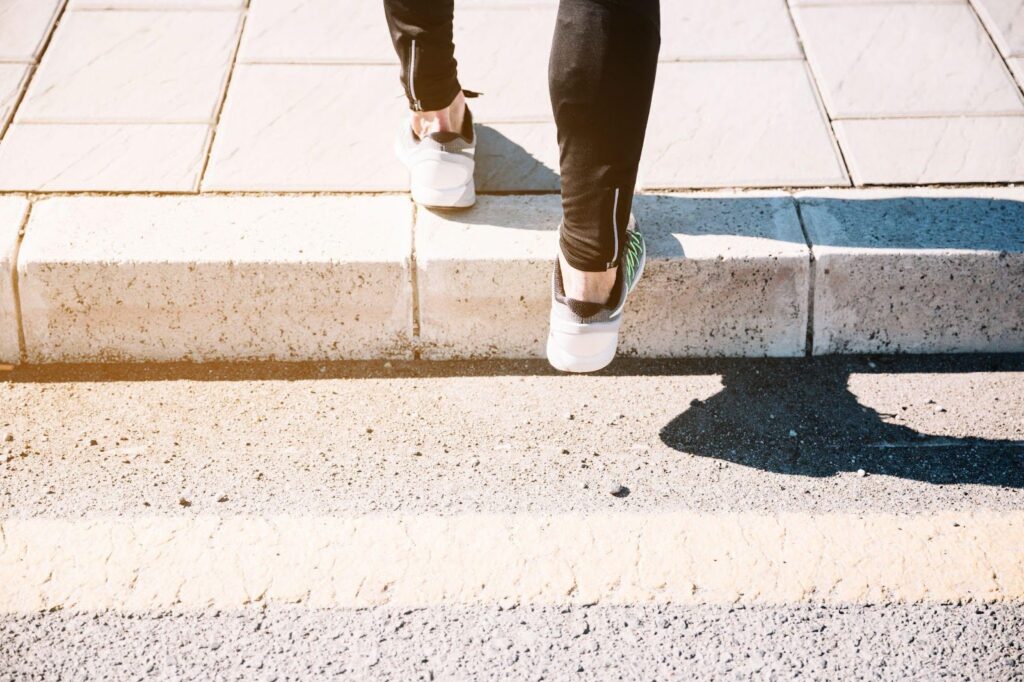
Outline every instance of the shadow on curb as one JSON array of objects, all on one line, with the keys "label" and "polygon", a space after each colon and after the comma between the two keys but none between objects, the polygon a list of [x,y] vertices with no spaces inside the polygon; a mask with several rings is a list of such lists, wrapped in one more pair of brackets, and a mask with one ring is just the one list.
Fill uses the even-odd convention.
[{"label": "shadow on curb", "polygon": [[[820,356],[807,358],[656,358],[618,357],[607,369],[588,375],[573,375],[557,372],[543,359],[488,359],[441,361],[415,360],[331,361],[313,362],[260,361],[242,362],[94,363],[21,365],[8,372],[0,372],[0,381],[32,383],[146,381],[303,381],[333,379],[486,377],[491,376],[562,376],[568,378],[623,376],[675,376],[720,374],[724,377],[746,377],[757,371],[766,385],[793,377],[803,377],[789,389],[805,385],[817,385],[840,372],[866,374],[1001,372],[1024,372],[1024,354],[877,355]],[[737,386],[746,391],[754,389],[741,381]]]},{"label": "shadow on curb", "polygon": [[[881,413],[861,403],[851,388],[851,376],[913,374],[1024,373],[1024,354],[916,356],[834,356],[788,359],[658,359],[620,358],[604,371],[589,376],[560,375],[543,360],[401,361],[295,363],[277,362],[230,363],[94,364],[21,366],[0,375],[0,381],[25,383],[96,382],[241,382],[245,381],[306,382],[345,380],[407,381],[472,377],[544,377],[551,380],[552,400],[567,382],[589,382],[598,391],[604,381],[620,386],[634,377],[713,376],[720,378],[722,389],[707,399],[672,405],[679,414],[650,436],[685,455],[712,458],[770,472],[796,476],[823,477],[863,469],[867,475],[886,475],[937,484],[974,484],[1024,489],[1024,441],[934,436],[895,422],[898,415]],[[649,409],[648,404],[619,405],[624,412]]]}]

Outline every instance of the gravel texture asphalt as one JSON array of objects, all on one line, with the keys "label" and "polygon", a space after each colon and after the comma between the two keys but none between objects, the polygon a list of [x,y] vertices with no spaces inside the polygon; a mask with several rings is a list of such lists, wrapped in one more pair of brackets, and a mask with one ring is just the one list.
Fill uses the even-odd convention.
[{"label": "gravel texture asphalt", "polygon": [[63,613],[3,618],[0,627],[0,680],[89,679],[273,680],[327,678],[390,680],[744,680],[815,679],[932,680],[936,679],[1010,681],[1024,676],[1024,609],[1002,605],[889,606],[824,607],[806,606],[752,608],[655,606],[567,608],[487,607],[404,610],[312,611],[299,608],[137,616]]},{"label": "gravel texture asphalt", "polygon": [[295,365],[25,368],[14,371],[0,387],[0,515],[13,516],[216,514],[300,514],[526,512],[650,510],[848,512],[869,511],[905,513],[955,509],[1024,509],[1024,356],[1007,355],[900,358],[835,358],[775,361],[616,362],[612,371],[594,376],[557,376],[536,362]]}]

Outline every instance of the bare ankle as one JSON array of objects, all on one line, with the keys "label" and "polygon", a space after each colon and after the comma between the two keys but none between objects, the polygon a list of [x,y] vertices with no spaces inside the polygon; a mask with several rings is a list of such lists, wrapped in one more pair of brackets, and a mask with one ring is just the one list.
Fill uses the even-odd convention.
[{"label": "bare ankle", "polygon": [[454,132],[461,132],[464,120],[466,108],[465,96],[460,91],[449,106],[442,110],[434,111],[414,112],[412,116],[412,128],[418,137],[423,138],[433,133]]},{"label": "bare ankle", "polygon": [[566,296],[575,300],[603,304],[607,303],[615,284],[617,268],[613,268],[602,272],[588,272],[576,269],[568,264],[563,255],[559,252],[559,262]]}]

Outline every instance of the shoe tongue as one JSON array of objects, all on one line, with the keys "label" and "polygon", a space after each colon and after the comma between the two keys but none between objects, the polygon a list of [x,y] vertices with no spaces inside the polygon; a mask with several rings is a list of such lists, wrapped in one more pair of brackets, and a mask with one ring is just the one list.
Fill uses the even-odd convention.
[{"label": "shoe tongue", "polygon": [[616,275],[616,279],[608,299],[607,307],[614,308],[619,303],[622,293],[622,288],[624,285],[624,273],[621,258]]},{"label": "shoe tongue", "polygon": [[556,257],[554,267],[554,285],[556,297],[564,301],[565,305],[576,315],[581,318],[589,318],[606,309],[613,309],[619,303],[624,279],[621,265],[618,270],[615,283],[608,300],[605,304],[583,301],[571,298],[565,295],[563,276],[559,262]]},{"label": "shoe tongue", "polygon": [[452,132],[440,132],[436,133],[431,133],[429,136],[430,139],[442,144],[448,143],[460,138],[462,136],[458,133]]},{"label": "shoe tongue", "polygon": [[597,314],[607,307],[603,304],[590,302],[580,301],[575,299],[567,298],[566,305],[573,313],[581,318],[588,318]]},{"label": "shoe tongue", "polygon": [[470,143],[473,141],[473,128],[472,115],[467,106],[464,114],[462,132],[438,132],[429,134],[428,138],[440,144],[446,144],[461,138]]}]

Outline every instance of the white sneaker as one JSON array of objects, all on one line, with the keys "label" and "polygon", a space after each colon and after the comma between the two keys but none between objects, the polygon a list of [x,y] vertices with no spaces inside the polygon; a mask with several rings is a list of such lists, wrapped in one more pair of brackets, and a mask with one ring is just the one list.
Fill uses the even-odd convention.
[{"label": "white sneaker", "polygon": [[635,219],[631,217],[626,233],[626,243],[619,257],[616,283],[613,289],[614,300],[604,304],[590,303],[568,298],[565,293],[559,260],[556,258],[553,278],[550,329],[546,350],[549,362],[556,369],[567,372],[591,372],[599,370],[611,363],[615,356],[623,309],[628,295],[634,288],[642,275],[646,259],[645,242],[636,225]]},{"label": "white sneaker", "polygon": [[414,134],[409,119],[403,119],[395,141],[395,152],[409,171],[411,192],[414,201],[427,207],[440,208],[463,208],[472,206],[475,202],[475,188],[474,179],[476,135],[472,117],[467,107],[462,133],[433,133],[424,138],[419,138]]}]

